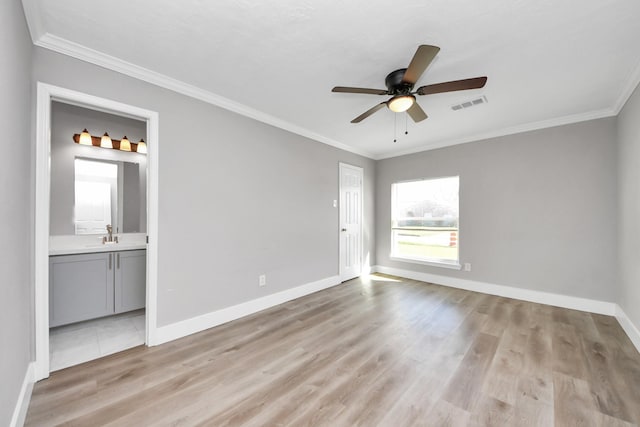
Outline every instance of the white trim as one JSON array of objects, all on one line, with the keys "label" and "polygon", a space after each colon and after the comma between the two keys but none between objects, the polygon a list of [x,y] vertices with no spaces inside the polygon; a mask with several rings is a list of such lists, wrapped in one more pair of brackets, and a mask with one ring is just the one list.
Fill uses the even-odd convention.
[{"label": "white trim", "polygon": [[40,38],[44,31],[41,15],[39,7],[38,1],[34,0],[22,0],[22,4],[27,24],[30,34],[32,41],[35,44]]},{"label": "white trim", "polygon": [[159,116],[157,112],[150,112],[147,121],[147,185],[146,189],[147,193],[147,258],[146,275],[147,279],[145,316],[146,324],[146,345],[151,346],[156,345],[158,297],[158,269],[159,263],[158,259],[159,243],[159,150],[160,145],[159,130]]},{"label": "white trim", "polygon": [[616,304],[616,309],[615,316],[619,323],[623,329],[638,351],[640,353],[640,330],[635,326],[631,320],[620,306]]},{"label": "white trim", "polygon": [[343,162],[339,162],[338,191],[339,210],[338,221],[338,237],[339,245],[338,250],[339,268],[338,270],[341,281],[352,279],[353,277],[344,276],[343,269],[342,255],[343,253],[341,233],[343,213],[342,211],[343,207],[342,200],[342,172],[343,168],[351,169],[357,171],[360,176],[360,198],[359,202],[360,212],[360,258],[359,262],[360,266],[360,272],[358,276],[363,274],[364,268],[363,264],[364,256],[364,168]]},{"label": "white trim", "polygon": [[440,285],[488,294],[554,306],[601,314],[613,316],[616,312],[616,303],[607,302],[533,290],[513,287],[457,278],[413,271],[377,265],[373,270],[378,272]]},{"label": "white trim", "polygon": [[49,228],[49,193],[50,178],[49,170],[50,148],[50,104],[51,96],[47,88],[38,83],[37,93],[36,156],[35,172],[36,176],[35,221],[34,261],[35,267],[35,300],[34,304],[35,316],[35,379],[40,380],[49,376],[49,306],[48,296],[49,292],[48,284]]},{"label": "white trim", "polygon": [[616,116],[617,112],[612,108],[607,108],[594,111],[566,116],[535,122],[527,123],[497,130],[453,139],[445,139],[417,147],[406,150],[396,151],[378,155],[373,158],[379,160],[407,155],[465,143],[481,141],[487,139],[494,138],[565,125],[603,118],[608,117]]},{"label": "white trim", "polygon": [[39,38],[34,40],[34,45],[47,49],[90,63],[181,94],[222,108],[247,117],[328,145],[369,158],[374,158],[371,153],[347,145],[292,123],[234,101],[198,87],[123,60],[46,32]]},{"label": "white trim", "polygon": [[303,296],[340,284],[339,276],[333,276],[306,284],[229,307],[218,310],[168,325],[159,327],[156,332],[156,344],[162,344],[177,339],[214,327],[255,313]]},{"label": "white trim", "polygon": [[394,255],[390,255],[390,259],[392,260],[411,263],[425,265],[435,267],[457,270],[461,270],[461,265],[457,262],[450,263],[452,262],[430,260],[430,261],[399,256]]},{"label": "white trim", "polygon": [[619,96],[616,101],[614,106],[614,110],[616,115],[620,113],[624,106],[635,90],[640,84],[640,61],[631,73]]},{"label": "white trim", "polygon": [[147,144],[149,148],[147,156],[147,191],[148,195],[147,206],[148,228],[147,232],[150,237],[150,242],[147,246],[147,278],[146,335],[147,345],[154,345],[157,320],[158,221],[158,182],[159,120],[158,113],[126,104],[47,84],[38,81],[37,87],[36,148],[36,194],[34,255],[35,261],[35,380],[40,380],[49,376],[49,267],[48,261],[49,253],[49,244],[50,152],[51,106],[52,100],[78,105],[83,107],[147,121]]},{"label": "white trim", "polygon": [[24,425],[32,393],[34,382],[35,363],[31,362],[27,367],[20,391],[9,426],[12,427],[20,427]]}]

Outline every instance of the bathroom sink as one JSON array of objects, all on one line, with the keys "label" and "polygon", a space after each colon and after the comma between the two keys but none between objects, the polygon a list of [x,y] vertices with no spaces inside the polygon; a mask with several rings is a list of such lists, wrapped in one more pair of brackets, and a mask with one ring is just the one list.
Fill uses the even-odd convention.
[{"label": "bathroom sink", "polygon": [[103,236],[78,236],[74,235],[70,236],[50,236],[49,255],[64,255],[86,253],[92,253],[133,250],[146,248],[146,233],[132,233],[125,236],[118,235],[113,237],[112,241],[105,240],[103,244]]}]

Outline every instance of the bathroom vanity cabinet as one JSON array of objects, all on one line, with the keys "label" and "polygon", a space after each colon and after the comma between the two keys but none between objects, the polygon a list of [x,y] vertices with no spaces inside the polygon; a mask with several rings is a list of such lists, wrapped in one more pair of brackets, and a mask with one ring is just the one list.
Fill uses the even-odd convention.
[{"label": "bathroom vanity cabinet", "polygon": [[49,313],[50,327],[53,327],[143,308],[145,304],[146,288],[146,250],[121,251],[50,256],[49,275]]}]

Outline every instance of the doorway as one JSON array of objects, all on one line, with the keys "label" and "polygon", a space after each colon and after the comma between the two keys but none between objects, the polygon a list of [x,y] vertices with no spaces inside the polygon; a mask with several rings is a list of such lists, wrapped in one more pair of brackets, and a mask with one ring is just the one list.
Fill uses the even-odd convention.
[{"label": "doorway", "polygon": [[[52,372],[144,344],[146,328],[144,315],[146,298],[146,234],[147,212],[146,204],[147,154],[131,143],[123,145],[120,138],[136,142],[146,140],[146,121],[138,120],[54,101],[51,108],[49,281],[50,371]],[[99,137],[106,132],[112,142],[104,147],[98,145]],[[110,229],[113,240],[107,244],[102,241],[108,237]],[[81,145],[80,133],[85,135]]]},{"label": "doorway", "polygon": [[158,113],[152,111],[67,89],[39,82],[37,86],[36,161],[35,228],[35,354],[35,379],[40,380],[48,377],[50,370],[50,358],[49,338],[50,316],[49,309],[50,293],[49,286],[50,226],[51,168],[50,163],[51,153],[52,103],[57,102],[145,122],[148,151],[147,156],[146,203],[146,240],[143,244],[146,248],[146,287],[144,323],[144,340],[147,346],[156,344],[157,310],[157,264],[158,206]]},{"label": "doorway", "polygon": [[339,270],[340,280],[345,281],[360,276],[362,272],[363,236],[363,168],[343,163],[339,163],[340,207],[339,211],[340,235],[340,244],[339,255],[340,263]]}]

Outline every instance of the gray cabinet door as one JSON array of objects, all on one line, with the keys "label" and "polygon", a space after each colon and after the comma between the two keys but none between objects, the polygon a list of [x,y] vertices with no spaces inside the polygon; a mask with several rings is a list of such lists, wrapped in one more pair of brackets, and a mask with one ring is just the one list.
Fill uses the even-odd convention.
[{"label": "gray cabinet door", "polygon": [[50,294],[49,307],[50,327],[53,327],[112,314],[114,310],[114,255],[109,253],[57,256],[50,257],[49,281]]},{"label": "gray cabinet door", "polygon": [[124,251],[115,253],[116,260],[115,275],[115,312],[118,313],[139,309],[145,307],[146,301],[146,250],[136,250],[134,251]]}]

